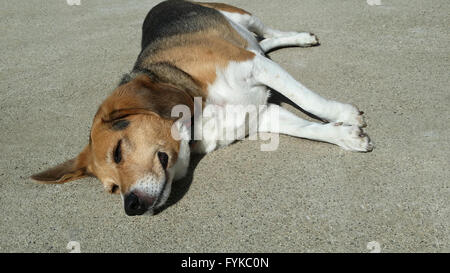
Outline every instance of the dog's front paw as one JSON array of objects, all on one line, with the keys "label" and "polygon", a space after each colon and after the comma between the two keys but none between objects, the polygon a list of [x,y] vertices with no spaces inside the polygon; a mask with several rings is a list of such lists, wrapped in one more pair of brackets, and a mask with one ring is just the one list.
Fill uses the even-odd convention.
[{"label": "dog's front paw", "polygon": [[346,125],[351,125],[356,126],[360,128],[363,128],[367,126],[367,124],[365,121],[364,116],[364,112],[361,111],[356,107],[352,105],[348,104],[342,104],[342,108],[340,112],[339,116],[335,121],[337,122],[341,122]]},{"label": "dog's front paw", "polygon": [[373,150],[374,146],[368,135],[364,133],[360,127],[353,125],[346,125],[341,122],[335,123],[332,125],[335,126],[338,131],[338,136],[335,143],[341,147],[346,150],[358,152],[369,152]]}]

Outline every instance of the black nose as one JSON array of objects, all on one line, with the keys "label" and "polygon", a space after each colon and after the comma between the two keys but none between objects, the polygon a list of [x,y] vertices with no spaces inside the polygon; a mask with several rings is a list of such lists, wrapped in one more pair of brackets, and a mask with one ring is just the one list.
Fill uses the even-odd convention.
[{"label": "black nose", "polygon": [[148,209],[149,205],[143,200],[140,200],[138,196],[137,195],[133,193],[129,193],[125,198],[124,207],[125,205],[125,211],[127,215],[132,216],[141,215],[145,213]]}]

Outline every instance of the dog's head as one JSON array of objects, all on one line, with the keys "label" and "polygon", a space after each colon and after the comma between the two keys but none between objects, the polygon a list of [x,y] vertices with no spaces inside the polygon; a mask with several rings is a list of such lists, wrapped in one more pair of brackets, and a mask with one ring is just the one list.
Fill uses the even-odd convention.
[{"label": "dog's head", "polygon": [[[95,176],[101,181],[108,192],[116,194],[121,194],[127,215],[141,215],[163,205],[169,196],[172,181],[176,175],[183,175],[187,170],[189,158],[189,149],[186,128],[171,117],[172,108],[177,105],[193,106],[192,98],[183,91],[167,84],[153,82],[148,76],[141,74],[129,82],[120,86],[103,102],[95,116],[91,130],[89,143],[77,157],[64,163],[32,176],[33,179],[45,183],[64,183],[87,176]],[[178,134],[175,138],[173,132]]]}]

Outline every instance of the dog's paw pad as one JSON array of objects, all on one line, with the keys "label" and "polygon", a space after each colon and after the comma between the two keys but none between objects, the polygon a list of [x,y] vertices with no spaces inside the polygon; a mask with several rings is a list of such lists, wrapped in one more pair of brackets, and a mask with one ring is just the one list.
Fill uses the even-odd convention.
[{"label": "dog's paw pad", "polygon": [[365,133],[364,133],[360,127],[352,125],[336,125],[341,123],[337,123],[334,125],[339,127],[340,133],[336,144],[340,146],[346,150],[358,152],[371,152],[374,148],[373,142],[371,141],[369,136]]}]

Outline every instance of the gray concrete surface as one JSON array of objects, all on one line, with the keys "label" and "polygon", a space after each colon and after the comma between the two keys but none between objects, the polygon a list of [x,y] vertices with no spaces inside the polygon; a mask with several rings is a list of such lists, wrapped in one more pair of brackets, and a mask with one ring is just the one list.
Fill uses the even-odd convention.
[{"label": "gray concrete surface", "polygon": [[2,1],[0,12],[1,31],[0,136],[1,149],[0,166],[0,252],[65,252],[68,241],[79,241],[82,252],[367,252],[368,242],[378,242],[382,252],[450,252],[449,226],[450,220],[449,146],[450,126],[449,58],[450,54],[450,2],[446,0],[382,0],[383,6],[370,6],[363,0],[334,1],[302,0],[224,1],[244,8],[259,16],[267,24],[280,29],[312,31],[320,37],[322,46],[308,49],[290,48],[274,52],[270,55],[304,84],[326,97],[356,104],[367,113],[368,131],[376,144],[375,152],[367,154],[350,153],[328,144],[282,136],[279,149],[271,153],[259,152],[260,142],[246,140],[196,160],[192,176],[177,185],[171,207],[153,217],[132,218],[125,216],[119,197],[106,194],[96,179],[86,179],[58,186],[34,184],[27,176],[75,156],[87,142],[91,121],[101,101],[112,91],[122,74],[131,68],[139,51],[141,24],[147,12],[158,1],[85,1],[78,7],[68,6],[64,0],[42,1]]}]

